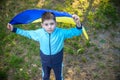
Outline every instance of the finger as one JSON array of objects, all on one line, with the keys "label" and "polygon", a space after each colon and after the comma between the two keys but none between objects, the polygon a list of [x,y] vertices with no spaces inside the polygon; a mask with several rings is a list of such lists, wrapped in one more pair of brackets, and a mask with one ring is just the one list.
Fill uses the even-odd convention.
[{"label": "finger", "polygon": [[8,22],[7,27],[9,30],[9,24]]},{"label": "finger", "polygon": [[78,20],[79,20],[79,16],[75,15],[73,15],[73,19]]},{"label": "finger", "polygon": [[11,25],[9,23],[8,27],[9,25],[9,29],[11,29]]},{"label": "finger", "polygon": [[76,16],[75,20],[77,21],[78,19]]},{"label": "finger", "polygon": [[12,25],[8,23],[7,29],[8,28],[10,31],[12,29]]},{"label": "finger", "polygon": [[72,15],[72,18],[75,19],[75,15]]}]

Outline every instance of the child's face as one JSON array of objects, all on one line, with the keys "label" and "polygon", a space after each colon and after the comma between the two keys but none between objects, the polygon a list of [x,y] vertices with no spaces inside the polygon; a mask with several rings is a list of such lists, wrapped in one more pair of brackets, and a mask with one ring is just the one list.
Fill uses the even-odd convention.
[{"label": "child's face", "polygon": [[45,20],[42,24],[41,22],[42,29],[43,27],[48,33],[52,33],[54,30],[56,26],[56,22],[52,19],[47,19],[49,20]]}]

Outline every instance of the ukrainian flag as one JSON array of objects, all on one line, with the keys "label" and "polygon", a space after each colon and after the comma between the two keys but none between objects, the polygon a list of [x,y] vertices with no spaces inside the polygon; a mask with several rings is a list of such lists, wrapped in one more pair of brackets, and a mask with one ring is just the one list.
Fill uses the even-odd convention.
[{"label": "ukrainian flag", "polygon": [[[13,25],[18,24],[23,24],[34,23],[41,22],[42,13],[43,14],[46,12],[51,12],[55,15],[56,19],[57,22],[61,22],[70,24],[74,24],[75,26],[75,23],[72,17],[72,15],[66,12],[62,12],[54,10],[40,9],[28,9],[30,10],[26,10],[16,15],[9,23]],[[83,33],[86,39],[89,40],[88,34],[87,33],[84,27],[82,28],[83,32]]]}]

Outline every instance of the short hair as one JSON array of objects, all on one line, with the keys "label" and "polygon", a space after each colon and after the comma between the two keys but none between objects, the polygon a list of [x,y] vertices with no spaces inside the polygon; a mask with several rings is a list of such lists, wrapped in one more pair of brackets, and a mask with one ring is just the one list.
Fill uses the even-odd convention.
[{"label": "short hair", "polygon": [[44,14],[43,12],[42,18],[42,22],[46,21],[44,20],[53,19],[56,23],[56,18],[54,14],[55,13],[49,12],[45,12]]}]

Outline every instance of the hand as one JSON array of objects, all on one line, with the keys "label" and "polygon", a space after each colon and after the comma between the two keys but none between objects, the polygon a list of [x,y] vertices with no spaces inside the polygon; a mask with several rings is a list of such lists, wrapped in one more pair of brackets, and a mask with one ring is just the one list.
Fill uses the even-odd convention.
[{"label": "hand", "polygon": [[72,17],[74,20],[77,26],[77,27],[81,27],[80,19],[78,15],[74,14],[73,13]]},{"label": "hand", "polygon": [[13,31],[13,25],[12,25],[8,23],[7,25],[7,29],[10,29],[8,30]]}]

